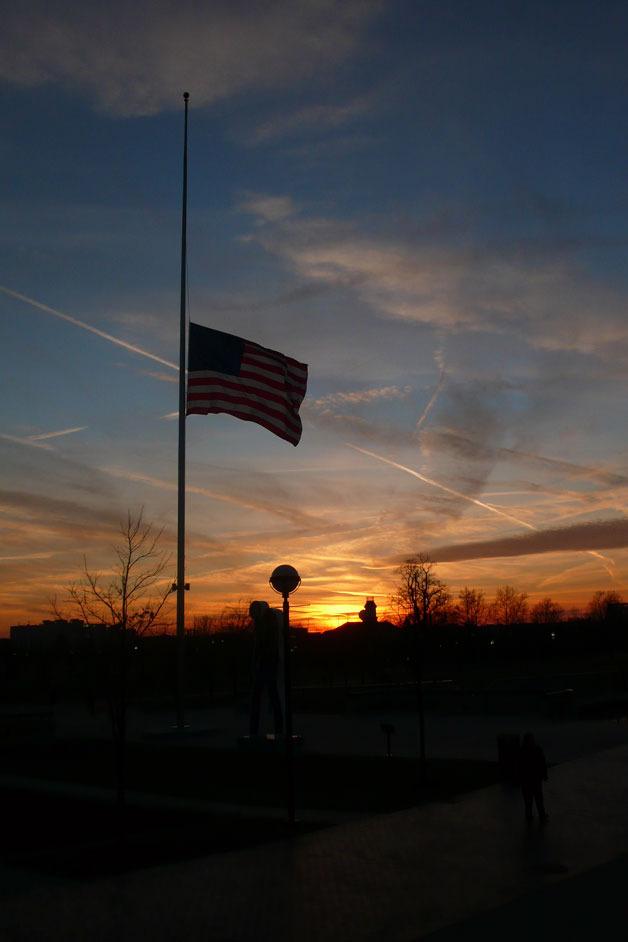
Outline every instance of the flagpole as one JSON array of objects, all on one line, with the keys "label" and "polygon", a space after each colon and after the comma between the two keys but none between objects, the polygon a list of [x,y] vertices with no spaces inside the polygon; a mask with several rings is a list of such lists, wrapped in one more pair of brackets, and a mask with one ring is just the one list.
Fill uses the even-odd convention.
[{"label": "flagpole", "polygon": [[187,247],[187,179],[188,109],[189,93],[185,91],[183,95],[184,103],[183,187],[182,199],[181,234],[180,324],[179,399],[178,428],[178,507],[176,605],[176,658],[177,662],[176,703],[177,729],[183,729],[185,725],[184,707],[185,669],[185,492],[186,378],[186,297]]}]

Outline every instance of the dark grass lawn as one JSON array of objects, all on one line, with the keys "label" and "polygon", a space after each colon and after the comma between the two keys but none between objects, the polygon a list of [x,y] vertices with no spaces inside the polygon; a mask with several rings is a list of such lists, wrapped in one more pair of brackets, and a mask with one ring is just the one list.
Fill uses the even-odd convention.
[{"label": "dark grass lawn", "polygon": [[65,797],[26,790],[2,789],[0,795],[3,807],[11,812],[5,814],[0,842],[0,866],[51,874],[57,877],[84,880],[222,852],[238,850],[305,832],[313,828],[299,823],[292,833],[284,821],[148,808],[128,807],[120,811],[113,803]]},{"label": "dark grass lawn", "polygon": [[[446,800],[457,794],[492,784],[500,778],[497,763],[480,760],[435,759],[428,761],[426,785],[419,785],[417,760],[405,757],[366,757],[298,754],[293,758],[297,807],[346,812],[372,813],[399,810],[427,800]],[[226,803],[251,807],[282,807],[285,799],[286,765],[282,749],[261,752],[216,750],[187,745],[133,743],[128,746],[126,784],[129,790],[164,796]],[[113,788],[115,783],[112,745],[105,742],[79,740],[58,742],[45,747],[22,747],[6,750],[0,760],[0,772],[41,779]]]},{"label": "dark grass lawn", "polygon": [[[85,880],[160,864],[239,849],[294,836],[325,825],[325,811],[340,812],[376,813],[401,809],[425,801],[450,799],[457,794],[498,781],[498,764],[480,761],[434,760],[429,763],[427,784],[419,786],[417,761],[401,758],[295,755],[296,810],[311,808],[323,811],[317,826],[301,822],[291,831],[282,812],[286,794],[286,767],[283,752],[219,751],[191,746],[131,744],[127,757],[127,789],[164,797],[229,803],[234,811],[203,811],[139,806],[131,800],[121,812],[115,805],[112,745],[93,741],[65,741],[46,746],[5,749],[0,762],[0,772],[36,779],[42,784],[35,790],[0,789],[4,821],[0,842],[0,857],[5,867],[33,870],[71,879]],[[44,782],[62,782],[111,788],[111,802],[63,796],[41,790]],[[264,806],[278,809],[274,818],[264,815]],[[238,806],[247,812],[246,816],[238,815]]]}]

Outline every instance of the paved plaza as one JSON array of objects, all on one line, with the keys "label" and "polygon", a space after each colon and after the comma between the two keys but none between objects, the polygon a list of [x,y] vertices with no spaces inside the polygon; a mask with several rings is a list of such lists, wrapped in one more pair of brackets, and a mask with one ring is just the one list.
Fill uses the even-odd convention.
[{"label": "paved plaza", "polygon": [[[616,745],[628,744],[628,723],[614,720],[550,720],[537,714],[493,715],[450,714],[443,712],[428,712],[426,719],[427,750],[430,755],[442,758],[481,759],[495,761],[497,757],[497,736],[503,733],[522,733],[531,728],[545,749],[549,764],[556,764]],[[296,713],[294,720],[294,731],[303,735],[303,751],[321,754],[385,755],[386,739],[381,727],[383,722],[393,723],[392,751],[394,755],[413,756],[417,754],[417,716],[411,711],[397,711],[384,708],[356,713]],[[238,737],[248,732],[248,714],[244,706],[227,705],[186,711],[186,718],[189,728],[185,736],[180,737],[173,728],[175,721],[173,709],[132,707],[129,712],[129,738],[140,741],[189,741],[210,749],[236,749]],[[91,716],[85,708],[60,704],[55,709],[56,736],[61,738],[94,737],[109,741],[111,734],[108,717],[104,706]],[[273,729],[269,716],[261,729]]]},{"label": "paved plaza", "polygon": [[[447,801],[346,822],[286,841],[82,883],[32,873],[4,872],[0,884],[0,939],[15,942],[30,940],[110,942],[143,939],[152,942],[244,942],[266,940],[365,940],[393,942],[434,936],[433,942],[465,942],[472,939],[545,939],[624,938],[628,917],[625,887],[628,871],[628,726],[612,723],[535,723],[533,727],[553,763],[545,794],[551,821],[545,826],[525,826],[519,790],[500,784]],[[435,753],[439,728],[441,747],[459,750],[466,735],[469,750],[495,757],[495,732],[514,725],[498,718],[429,717]],[[363,749],[371,736],[376,749],[384,749],[375,717],[302,717],[296,723],[313,749],[318,738],[328,746],[334,729],[339,747],[344,722],[353,724],[355,749]],[[242,716],[230,711],[195,716],[208,741],[232,734]],[[158,731],[166,717],[152,715],[149,731],[136,716],[136,735]],[[517,729],[527,728],[529,718],[517,718]]]}]

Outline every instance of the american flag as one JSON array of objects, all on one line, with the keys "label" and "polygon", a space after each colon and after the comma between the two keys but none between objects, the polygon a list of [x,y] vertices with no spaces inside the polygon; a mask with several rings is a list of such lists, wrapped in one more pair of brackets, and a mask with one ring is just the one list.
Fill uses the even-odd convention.
[{"label": "american flag", "polygon": [[243,420],[257,423],[296,446],[301,438],[302,429],[299,408],[305,395],[307,382],[307,365],[285,355],[232,335],[191,323],[189,329],[187,414],[227,413]]}]

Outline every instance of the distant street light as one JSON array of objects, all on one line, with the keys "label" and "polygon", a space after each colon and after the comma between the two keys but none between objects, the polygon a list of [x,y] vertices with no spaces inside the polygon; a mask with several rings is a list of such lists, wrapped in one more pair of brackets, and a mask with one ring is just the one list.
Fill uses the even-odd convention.
[{"label": "distant street light", "polygon": [[284,672],[286,736],[286,775],[288,819],[291,827],[295,822],[295,808],[293,762],[293,739],[291,693],[290,659],[289,622],[289,595],[299,587],[301,579],[296,569],[292,565],[284,564],[275,568],[271,575],[269,580],[271,587],[283,597],[283,629],[284,651]]}]

